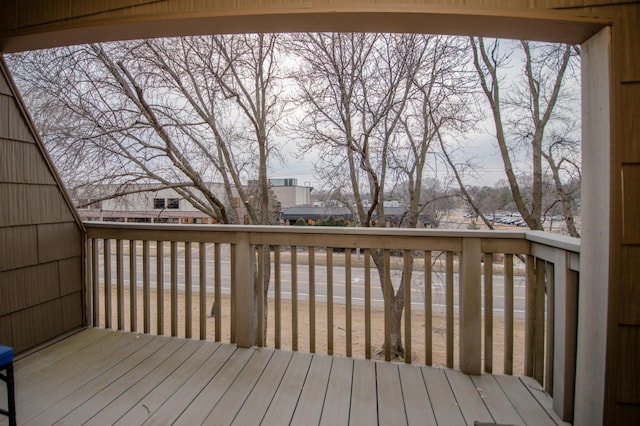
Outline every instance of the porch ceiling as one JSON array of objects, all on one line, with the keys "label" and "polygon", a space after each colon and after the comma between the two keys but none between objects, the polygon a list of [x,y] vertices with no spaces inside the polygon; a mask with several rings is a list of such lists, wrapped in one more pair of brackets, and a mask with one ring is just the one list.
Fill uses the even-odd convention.
[{"label": "porch ceiling", "polygon": [[43,5],[41,0],[20,0],[3,5],[5,19],[0,19],[0,52],[10,52],[84,43],[138,38],[219,33],[323,31],[346,31],[411,32],[519,38],[568,43],[582,43],[608,24],[608,19],[577,16],[572,11],[532,9],[505,7],[498,9],[479,6],[445,6],[443,2],[421,2],[397,4],[375,4],[353,1],[327,6],[326,2],[290,1],[285,3],[268,1],[252,2],[251,6],[233,6],[183,0],[142,2],[133,0],[120,2],[120,7],[107,8],[99,2],[89,3],[83,2],[81,7],[69,1],[57,8],[47,4],[47,13],[42,13]]}]

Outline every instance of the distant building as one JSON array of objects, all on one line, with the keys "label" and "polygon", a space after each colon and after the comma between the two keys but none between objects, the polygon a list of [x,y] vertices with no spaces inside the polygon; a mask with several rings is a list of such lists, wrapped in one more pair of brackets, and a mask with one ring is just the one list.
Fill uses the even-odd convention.
[{"label": "distant building", "polygon": [[[283,219],[286,224],[293,225],[300,219],[304,220],[308,225],[312,225],[330,217],[337,219],[341,219],[347,222],[355,222],[356,220],[348,207],[340,206],[325,206],[303,205],[301,206],[296,206],[283,209]],[[406,214],[406,208],[392,203],[392,206],[385,206],[385,226],[390,227],[398,226],[402,221]],[[427,226],[430,222],[426,215],[420,215],[418,219],[422,226]],[[378,220],[375,213],[372,218],[374,222]]]},{"label": "distant building", "polygon": [[[156,184],[129,184],[126,189],[130,194],[107,200],[102,200],[121,189],[118,185],[93,185],[80,188],[71,195],[79,209],[79,213],[84,220],[97,221],[162,223],[217,223],[216,219],[200,211],[184,198],[173,188],[161,188]],[[282,209],[296,205],[309,203],[312,188],[307,186],[297,186],[297,179],[291,178],[270,179],[271,188]],[[241,222],[245,214],[245,208],[238,196],[228,201],[223,183],[206,183],[207,187],[230,208],[236,208]]]},{"label": "distant building", "polygon": [[[100,200],[118,191],[118,185],[96,185],[84,187],[75,191],[72,197],[79,208],[79,213],[84,220],[98,220],[105,221],[128,222],[165,223],[216,223],[215,219],[197,209],[189,202],[181,197],[175,189],[167,188],[153,190],[159,185],[149,184],[131,184],[127,189],[130,194],[107,200],[91,202],[94,200]],[[227,200],[223,184],[219,183],[207,183],[208,188],[219,198],[227,201],[225,204],[238,203],[238,200]]]},{"label": "distant building", "polygon": [[296,178],[275,178],[269,180],[271,188],[276,198],[280,203],[282,209],[288,208],[294,206],[311,204],[311,193],[313,188],[309,186],[299,186]]},{"label": "distant building", "polygon": [[335,206],[329,207],[322,206],[300,205],[283,209],[283,219],[286,224],[294,225],[299,219],[304,220],[307,224],[311,225],[324,219],[331,217],[338,219],[342,219],[348,222],[353,221],[353,216],[350,210],[346,207],[339,207]]}]

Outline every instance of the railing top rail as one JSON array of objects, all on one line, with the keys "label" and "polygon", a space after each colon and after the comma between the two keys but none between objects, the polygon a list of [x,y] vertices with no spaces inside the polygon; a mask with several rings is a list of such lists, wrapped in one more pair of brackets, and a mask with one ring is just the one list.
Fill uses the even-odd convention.
[{"label": "railing top rail", "polygon": [[548,233],[541,231],[528,231],[526,234],[526,239],[531,242],[560,249],[571,252],[580,253],[580,240],[581,239],[562,235]]},{"label": "railing top rail", "polygon": [[[380,248],[417,248],[424,247],[417,242],[424,240],[440,240],[432,249],[460,251],[462,238],[477,238],[486,241],[527,242],[577,253],[581,252],[579,239],[539,231],[459,230],[388,228],[266,226],[252,225],[218,225],[99,222],[85,222],[88,236],[98,238],[142,239],[155,240],[179,240],[234,243],[237,235],[244,233],[251,233],[251,244],[294,245],[319,245],[347,247],[367,247],[373,238],[379,239]],[[530,249],[518,245],[515,252],[526,253]]]},{"label": "railing top rail", "polygon": [[290,234],[317,235],[376,235],[407,237],[429,237],[462,238],[525,239],[526,231],[508,231],[496,230],[492,231],[482,230],[457,230],[397,228],[367,227],[307,227],[271,225],[267,226],[259,225],[225,225],[221,224],[211,225],[187,224],[158,224],[87,221],[84,223],[88,230],[113,229],[135,229],[151,231],[179,232],[186,231],[233,233],[246,232],[251,233],[274,234],[286,233]]}]

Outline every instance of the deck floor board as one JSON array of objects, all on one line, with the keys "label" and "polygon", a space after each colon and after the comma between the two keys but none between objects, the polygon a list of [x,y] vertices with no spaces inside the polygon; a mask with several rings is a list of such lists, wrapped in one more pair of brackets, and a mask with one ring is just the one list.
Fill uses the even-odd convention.
[{"label": "deck floor board", "polygon": [[152,414],[159,410],[171,396],[193,376],[202,371],[207,366],[205,365],[222,346],[221,344],[201,345],[198,342],[193,342],[200,346],[190,357],[184,359],[178,367],[174,371],[167,375],[161,376],[161,382],[157,385],[139,401],[133,404],[123,416],[119,418],[117,424],[124,426],[141,424],[148,420]]},{"label": "deck floor board", "polygon": [[429,397],[433,408],[437,423],[444,425],[465,425],[466,423],[456,399],[447,379],[444,369],[432,368],[423,368],[422,371],[427,388]]},{"label": "deck floor board", "polygon": [[293,425],[302,425],[319,424],[324,403],[332,362],[332,358],[328,356],[319,356],[315,355],[312,359],[310,367],[301,392],[291,423]]},{"label": "deck floor board", "polygon": [[[188,341],[178,347],[176,351],[170,354],[157,363],[155,367],[139,380],[133,380],[133,383],[127,389],[123,389],[117,397],[100,411],[95,413],[91,418],[89,423],[98,425],[112,423],[127,413],[131,408],[132,404],[136,405],[167,377],[175,371],[185,359],[187,359],[196,351],[199,346],[196,341]],[[134,377],[129,377],[130,381]]]},{"label": "deck floor board", "polygon": [[244,403],[243,408],[237,414],[232,423],[239,426],[248,426],[255,425],[259,419],[263,419],[273,400],[278,389],[279,389],[286,371],[292,359],[292,352],[275,351],[264,371]]},{"label": "deck floor board", "polygon": [[145,422],[149,424],[172,424],[187,408],[195,398],[211,380],[214,375],[220,370],[227,361],[235,352],[235,347],[228,345],[223,345],[215,351],[209,359],[182,384],[178,387],[172,390],[167,390],[169,393],[169,398],[162,403],[149,417]]},{"label": "deck floor board", "polygon": [[504,392],[510,400],[526,424],[534,424],[542,426],[556,424],[544,409],[517,377],[509,376],[496,376],[496,379]]},{"label": "deck floor board", "polygon": [[[154,359],[153,355],[163,354],[162,349],[171,342],[171,338],[156,338],[119,361],[110,368],[102,371],[80,386],[76,387],[74,391],[69,393],[63,399],[57,399],[56,403],[48,402],[49,408],[33,419],[33,424],[52,424],[66,417],[73,417],[80,411],[80,417],[89,410],[98,411],[111,401],[120,386],[125,386],[129,375],[141,376],[140,370],[147,371]],[[82,421],[67,420],[65,424],[81,424]],[[111,386],[114,382],[117,386]]]},{"label": "deck floor board", "polygon": [[377,397],[375,368],[376,364],[369,361],[359,359],[354,361],[353,381],[352,386],[350,414],[350,424],[358,426],[362,426],[376,424],[377,420],[377,411],[371,407],[371,401],[376,401]]},{"label": "deck floor board", "polygon": [[[415,424],[468,425],[476,420],[510,424],[563,424],[551,409],[551,400],[530,379],[507,376],[468,376],[453,370],[268,349],[241,349],[229,344],[95,329],[89,329],[21,358],[15,363],[18,424],[49,425],[59,420],[60,424],[213,424],[217,425],[342,424]],[[0,388],[0,397],[6,397],[6,391]],[[3,416],[0,425],[9,424]]]},{"label": "deck floor board", "polygon": [[431,404],[424,402],[429,400],[425,383],[421,374],[416,374],[416,368],[410,365],[402,364],[397,367],[399,367],[400,377],[402,384],[404,403],[408,424],[419,424],[427,426],[433,425],[437,425]]},{"label": "deck floor board", "polygon": [[502,424],[507,424],[517,426],[524,426],[524,422],[516,410],[507,396],[503,393],[494,376],[488,375],[472,376],[471,378],[481,398],[493,417],[495,423]]},{"label": "deck floor board", "polygon": [[353,368],[353,359],[337,357],[333,359],[331,371],[321,418],[321,425],[325,425],[332,426],[342,424],[348,424],[349,420],[350,404],[350,399],[343,397],[347,391],[351,395]]},{"label": "deck floor board", "polygon": [[397,363],[384,363],[380,362],[376,364],[376,371],[378,402],[378,422],[383,425],[407,424],[407,420],[404,405],[400,377]]},{"label": "deck floor board", "polygon": [[296,352],[294,353],[277,390],[268,409],[263,418],[262,424],[268,426],[273,425],[288,424],[292,419],[299,401],[300,394],[310,367],[312,358],[312,354]]},{"label": "deck floor board", "polygon": [[[254,351],[249,362],[244,367],[228,390],[211,411],[204,422],[210,424],[231,424],[239,411],[247,400],[249,395],[260,378],[274,353],[273,349],[264,348],[258,351]],[[253,401],[248,401],[251,406]]]},{"label": "deck floor board", "polygon": [[462,413],[468,424],[473,424],[476,420],[481,422],[490,423],[494,421],[470,377],[456,370],[445,370],[445,374],[448,380]]}]

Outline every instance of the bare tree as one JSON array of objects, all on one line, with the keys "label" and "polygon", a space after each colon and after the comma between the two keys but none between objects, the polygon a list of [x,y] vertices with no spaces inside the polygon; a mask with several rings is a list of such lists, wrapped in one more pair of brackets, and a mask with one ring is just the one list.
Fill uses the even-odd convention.
[{"label": "bare tree", "polygon": [[[567,121],[575,123],[577,118],[571,116],[571,103],[575,101],[568,80],[572,77],[570,71],[577,57],[577,49],[568,45],[553,45],[521,41],[517,43],[522,60],[522,78],[514,85],[509,86],[505,83],[504,74],[516,49],[511,50],[504,46],[505,41],[470,38],[474,65],[482,91],[491,111],[497,143],[503,163],[505,174],[517,208],[529,228],[543,230],[543,183],[546,167],[555,168],[566,161],[555,156],[566,152],[552,147],[555,143],[549,136],[553,129],[556,134]],[[522,151],[526,152],[530,159],[527,163],[530,167],[530,180],[523,186],[518,179],[518,171],[515,166]],[[553,176],[560,199],[568,200],[569,196],[565,191],[560,172]],[[569,233],[577,235],[576,228],[568,224]],[[567,211],[568,221],[573,221],[573,211]],[[476,206],[469,194],[464,194],[472,206]],[[576,167],[580,163],[571,160],[574,156],[566,158]],[[474,207],[486,223],[486,219],[480,210]],[[565,208],[571,207],[568,203],[562,203]],[[462,188],[464,183],[459,179]]]},{"label": "bare tree", "polygon": [[[404,218],[404,226],[417,227],[419,215],[428,207],[422,189],[435,135],[461,118],[463,102],[456,98],[457,88],[451,77],[459,70],[456,59],[463,58],[464,43],[452,38],[421,35],[355,34],[309,34],[292,38],[292,48],[304,63],[296,78],[300,92],[302,116],[296,126],[304,149],[321,148],[317,172],[336,189],[348,187],[347,192],[353,195],[353,203],[347,204],[360,226],[386,226],[384,195],[396,184],[402,184],[408,194],[409,201]],[[404,305],[403,288],[411,283],[411,271],[394,283],[386,279],[383,251],[371,250],[372,257],[378,270],[383,291],[391,308],[390,341],[391,357],[403,356],[401,321]],[[384,291],[388,284],[391,291]]]},{"label": "bare tree", "polygon": [[[135,182],[156,183],[155,189],[171,187],[197,208],[224,223],[239,221],[231,199],[238,195],[252,223],[269,223],[267,168],[277,151],[271,143],[271,135],[286,106],[280,96],[280,70],[275,59],[278,36],[242,35],[152,40],[86,46],[28,53],[14,56],[11,64],[28,101],[34,105],[35,117],[45,140],[71,188],[79,185],[113,183],[118,190],[109,197],[116,197],[139,190],[128,185]],[[249,197],[244,190],[249,179],[259,182],[260,194]],[[212,193],[206,182],[221,180],[225,183],[225,194]]]},{"label": "bare tree", "polygon": [[[59,121],[38,122],[43,136],[68,182],[79,185],[112,183],[116,191],[108,196],[114,198],[142,190],[130,183],[156,183],[147,189],[172,188],[192,205],[223,223],[240,222],[238,205],[245,207],[249,224],[271,224],[268,172],[269,162],[279,154],[271,141],[273,132],[286,108],[286,103],[280,96],[283,89],[281,70],[277,60],[278,35],[256,34],[149,40],[91,45],[18,55],[12,62],[15,74],[29,101],[35,105],[36,119],[54,115]],[[207,182],[224,181],[224,194],[213,192]],[[256,290],[263,284],[266,294],[269,284],[268,269],[263,283],[258,282],[256,273],[254,283]],[[246,189],[250,180],[256,183],[250,191]],[[231,203],[236,193],[240,203]]]}]

